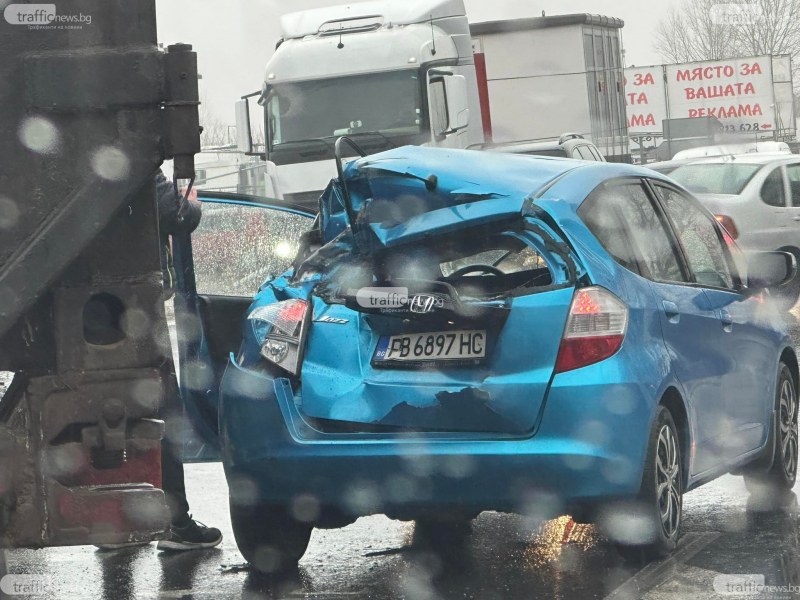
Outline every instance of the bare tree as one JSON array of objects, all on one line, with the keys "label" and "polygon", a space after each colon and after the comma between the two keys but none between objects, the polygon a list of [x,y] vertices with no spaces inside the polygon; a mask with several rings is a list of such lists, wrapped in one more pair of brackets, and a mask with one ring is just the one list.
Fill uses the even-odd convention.
[{"label": "bare tree", "polygon": [[674,63],[727,58],[737,55],[737,31],[729,25],[716,22],[713,8],[719,0],[685,0],[678,8],[673,7],[666,18],[659,23],[656,30],[654,46],[664,62]]},{"label": "bare tree", "polygon": [[[800,85],[800,0],[747,0],[739,2],[730,2],[726,0],[683,0],[679,7],[671,9],[667,17],[657,25],[654,46],[664,62],[684,62],[721,59],[742,56],[790,54],[792,58],[794,81]],[[725,15],[742,18],[724,19]]]},{"label": "bare tree", "polygon": [[800,72],[800,0],[754,0],[753,5],[753,18],[735,28],[737,35],[737,49],[741,55],[769,55],[788,54],[792,55],[793,79],[799,85],[798,76]]},{"label": "bare tree", "polygon": [[203,129],[201,136],[201,144],[203,147],[216,146],[224,146],[233,143],[229,138],[228,127],[223,121],[209,111],[207,103],[203,97],[199,109],[199,122]]}]

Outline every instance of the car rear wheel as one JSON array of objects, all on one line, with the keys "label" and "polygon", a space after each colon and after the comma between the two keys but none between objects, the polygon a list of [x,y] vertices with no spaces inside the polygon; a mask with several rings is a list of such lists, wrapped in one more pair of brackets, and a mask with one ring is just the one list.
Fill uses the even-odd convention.
[{"label": "car rear wheel", "polygon": [[797,392],[791,371],[786,364],[781,361],[778,372],[778,382],[776,392],[776,414],[774,450],[771,468],[767,472],[757,473],[745,473],[744,478],[746,486],[751,493],[767,497],[773,494],[792,490],[796,480],[798,461],[798,403]]},{"label": "car rear wheel", "polygon": [[682,517],[683,481],[683,466],[680,440],[672,415],[666,407],[660,405],[651,431],[642,483],[635,512],[641,512],[641,518],[638,522],[639,532],[632,532],[630,539],[618,540],[617,545],[619,551],[627,559],[651,560],[666,555],[675,549],[679,537]]},{"label": "car rear wheel", "polygon": [[259,573],[271,575],[278,575],[294,571],[308,546],[313,528],[312,524],[297,522],[285,508],[268,504],[242,505],[230,499],[230,513],[233,531],[238,548],[247,562]]}]

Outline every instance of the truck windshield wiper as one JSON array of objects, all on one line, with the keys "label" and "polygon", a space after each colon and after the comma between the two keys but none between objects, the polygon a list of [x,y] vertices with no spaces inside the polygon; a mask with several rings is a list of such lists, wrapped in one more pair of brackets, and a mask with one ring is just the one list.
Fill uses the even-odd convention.
[{"label": "truck windshield wiper", "polygon": [[321,137],[311,138],[295,140],[288,140],[277,144],[273,144],[272,148],[273,152],[276,148],[292,144],[311,143],[317,143],[327,146],[332,152],[334,149],[334,144],[328,139]]},{"label": "truck windshield wiper", "polygon": [[351,137],[360,136],[378,136],[383,139],[390,148],[395,148],[397,147],[387,136],[382,133],[378,131],[369,131],[365,132],[355,132],[347,134]]}]

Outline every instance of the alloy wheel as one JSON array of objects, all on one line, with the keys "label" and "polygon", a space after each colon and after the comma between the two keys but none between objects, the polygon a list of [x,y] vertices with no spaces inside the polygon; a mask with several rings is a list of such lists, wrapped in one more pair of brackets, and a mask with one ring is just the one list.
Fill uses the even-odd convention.
[{"label": "alloy wheel", "polygon": [[779,415],[780,438],[782,462],[785,475],[790,481],[796,476],[798,444],[797,400],[791,380],[785,379],[782,383],[780,395]]},{"label": "alloy wheel", "polygon": [[656,494],[663,533],[669,540],[676,536],[680,524],[682,499],[681,488],[681,470],[676,436],[669,425],[664,424],[659,432],[656,453]]}]

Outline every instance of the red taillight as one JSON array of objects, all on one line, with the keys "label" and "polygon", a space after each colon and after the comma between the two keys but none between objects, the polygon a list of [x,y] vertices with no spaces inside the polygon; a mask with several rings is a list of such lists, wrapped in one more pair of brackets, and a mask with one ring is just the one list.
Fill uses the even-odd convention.
[{"label": "red taillight", "polygon": [[726,215],[715,215],[716,220],[721,224],[734,240],[738,238],[738,230],[732,218]]},{"label": "red taillight", "polygon": [[302,321],[305,315],[308,305],[306,301],[302,300],[295,300],[287,302],[284,306],[282,306],[278,314],[279,322],[292,323],[297,323]]},{"label": "red taillight", "polygon": [[590,287],[577,290],[573,296],[566,327],[561,343],[555,367],[556,373],[562,373],[599,362],[615,354],[622,345],[627,325],[628,310],[624,303],[606,289],[598,287]]},{"label": "red taillight", "polygon": [[268,360],[295,375],[299,374],[303,351],[305,335],[307,331],[310,314],[308,301],[300,299],[291,299],[256,308],[247,316],[252,324],[254,334],[261,347],[261,355]]}]

